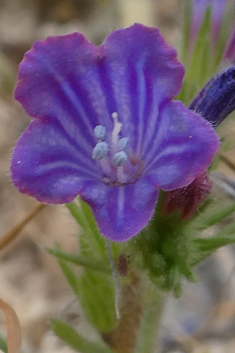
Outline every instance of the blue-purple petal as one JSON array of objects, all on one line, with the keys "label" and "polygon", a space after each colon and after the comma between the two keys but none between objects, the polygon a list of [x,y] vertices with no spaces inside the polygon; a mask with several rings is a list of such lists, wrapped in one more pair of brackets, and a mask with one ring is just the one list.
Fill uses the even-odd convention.
[{"label": "blue-purple petal", "polygon": [[[170,101],[180,91],[184,70],[176,57],[176,51],[165,43],[158,30],[136,24],[126,29],[121,29],[111,33],[99,48],[87,41],[81,34],[77,33],[36,42],[32,49],[26,55],[20,66],[19,78],[15,91],[15,98],[21,103],[28,114],[35,118],[18,142],[13,154],[11,169],[13,182],[20,191],[32,196],[45,203],[64,203],[72,201],[78,194],[91,206],[100,231],[106,237],[115,241],[124,241],[132,237],[145,227],[153,214],[158,195],[158,188],[170,190],[187,185],[209,166],[218,146],[218,140],[210,124],[197,114],[187,109],[179,102]],[[125,138],[129,141],[122,154],[130,159],[119,166],[119,172],[113,163],[114,152],[107,149],[107,160],[92,160],[93,151],[99,138],[95,137],[94,128],[100,125],[106,132],[102,142],[112,147],[112,131],[115,123],[113,117],[117,117],[122,124],[122,128],[118,138]]]},{"label": "blue-purple petal", "polygon": [[102,77],[105,82],[104,87],[105,92],[109,99],[113,111],[117,112],[122,124],[122,133],[123,137],[129,137],[130,145],[137,155],[141,151],[144,138],[150,139],[152,135],[153,128],[157,123],[158,108],[161,103],[166,100],[172,98],[178,94],[180,90],[184,73],[184,69],[181,63],[177,59],[177,54],[175,50],[166,43],[157,28],[148,28],[142,25],[136,24],[128,28],[117,30],[109,35],[101,47],[101,52],[103,64],[101,68]]},{"label": "blue-purple petal", "polygon": [[137,234],[147,225],[153,214],[158,195],[158,191],[155,186],[151,178],[145,177],[132,184],[118,187],[112,186],[107,186],[104,184],[99,185],[95,183],[85,188],[81,194],[82,199],[90,205],[92,209],[101,234],[113,241],[123,242]]},{"label": "blue-purple petal", "polygon": [[153,141],[145,155],[145,165],[144,174],[153,176],[157,186],[162,189],[168,191],[185,186],[192,182],[196,176],[208,168],[219,146],[219,140],[214,130],[210,124],[199,115],[189,110],[179,101],[173,101],[165,104],[160,111],[158,128],[156,131],[155,141]]},{"label": "blue-purple petal", "polygon": [[14,149],[11,166],[12,180],[16,187],[22,192],[34,197],[42,202],[51,204],[71,202],[89,181],[100,183],[102,176],[99,166],[95,165],[91,159],[87,157],[85,151],[81,149],[67,137],[58,122],[34,120],[18,141],[17,145]]}]

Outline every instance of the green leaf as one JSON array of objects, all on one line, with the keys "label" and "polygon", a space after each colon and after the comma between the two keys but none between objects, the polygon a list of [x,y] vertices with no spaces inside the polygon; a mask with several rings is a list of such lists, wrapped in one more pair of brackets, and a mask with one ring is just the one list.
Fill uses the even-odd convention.
[{"label": "green leaf", "polygon": [[74,202],[67,204],[66,205],[67,209],[69,210],[71,214],[75,219],[79,225],[83,228],[85,228],[86,224],[83,214],[81,212],[81,207],[77,205],[75,201]]},{"label": "green leaf", "polygon": [[100,234],[98,229],[91,209],[89,205],[80,199],[79,200],[79,205],[75,202],[66,205],[70,212],[80,226],[82,227],[81,232],[79,239],[80,245],[80,250],[83,256],[87,256],[91,255],[92,257],[95,252],[97,257],[107,258],[106,245],[105,240]]},{"label": "green leaf", "polygon": [[[218,237],[206,239],[196,239],[195,242],[198,248],[198,250],[203,252],[208,251],[214,251],[220,248],[221,247],[231,244],[234,244],[235,242],[235,236],[231,237],[225,237],[221,236],[223,237]],[[234,226],[234,233],[235,231],[235,224]]]},{"label": "green leaf", "polygon": [[186,70],[182,89],[178,97],[178,99],[182,100],[187,106],[197,93],[199,88],[201,88],[205,83],[213,74],[212,69],[213,65],[210,64],[212,52],[211,51],[211,10],[209,6],[204,18],[201,26],[198,33],[192,54],[188,51],[185,57],[184,63],[186,67]]},{"label": "green leaf", "polygon": [[67,253],[63,252],[60,250],[53,249],[47,248],[48,253],[52,254],[53,255],[59,259],[69,262],[76,265],[81,266],[88,269],[100,272],[107,274],[111,274],[112,272],[109,266],[109,264],[107,261],[106,263],[103,261],[85,258],[81,256],[74,255]]},{"label": "green leaf", "polygon": [[81,353],[114,353],[109,347],[105,345],[105,343],[96,342],[92,342],[88,340],[77,332],[71,327],[65,323],[59,320],[53,320],[52,323],[52,328],[55,333],[58,337],[64,341],[72,348],[77,351]]},{"label": "green leaf", "polygon": [[219,206],[214,207],[210,209],[204,214],[196,219],[196,222],[200,224],[198,228],[201,231],[206,229],[214,225],[223,220],[235,212],[235,204],[233,204],[227,207],[220,204]]},{"label": "green leaf", "polygon": [[213,237],[207,238],[204,239],[200,238],[194,240],[194,243],[197,249],[197,251],[195,251],[194,257],[192,260],[191,265],[194,266],[201,262],[202,261],[206,258],[212,255],[215,251],[221,247],[231,244],[235,244],[235,222],[225,227],[218,233]]},{"label": "green leaf", "polygon": [[8,349],[7,342],[1,335],[0,338],[0,350],[4,353],[8,353]]},{"label": "green leaf", "polygon": [[117,323],[117,320],[115,308],[115,291],[113,278],[108,276],[103,275],[86,270],[81,277],[79,282],[80,284],[80,299],[81,305],[88,319],[92,325],[96,327],[99,331],[103,331],[103,332],[111,330]]},{"label": "green leaf", "polygon": [[71,268],[66,262],[58,258],[57,259],[59,264],[70,286],[77,297],[79,297],[79,286],[78,277]]},{"label": "green leaf", "polygon": [[98,229],[91,209],[89,205],[83,201],[81,199],[80,203],[82,212],[88,226],[89,232],[80,237],[81,252],[87,255],[86,251],[84,251],[84,248],[87,249],[87,242],[89,244],[88,245],[92,245],[92,248],[90,252],[93,255],[94,252],[93,249],[101,255],[107,258],[106,244],[105,240],[100,234]]}]

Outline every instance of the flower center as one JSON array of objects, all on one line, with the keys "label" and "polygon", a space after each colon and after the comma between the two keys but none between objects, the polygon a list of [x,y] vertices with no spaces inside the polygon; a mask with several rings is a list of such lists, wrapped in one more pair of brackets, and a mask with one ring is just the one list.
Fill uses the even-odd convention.
[{"label": "flower center", "polygon": [[111,135],[111,140],[109,144],[105,141],[106,133],[106,128],[101,125],[97,125],[94,129],[94,134],[98,142],[94,148],[92,154],[92,158],[98,161],[103,171],[104,175],[103,181],[110,185],[123,185],[135,182],[142,172],[143,168],[143,160],[140,160],[140,158],[134,156],[128,149],[129,137],[120,137],[122,125],[119,121],[117,112],[112,113],[113,123],[114,121],[113,129]]}]

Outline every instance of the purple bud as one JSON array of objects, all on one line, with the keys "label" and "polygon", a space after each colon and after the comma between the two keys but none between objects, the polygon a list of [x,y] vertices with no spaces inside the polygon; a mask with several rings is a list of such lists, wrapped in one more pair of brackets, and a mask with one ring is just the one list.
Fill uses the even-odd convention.
[{"label": "purple bud", "polygon": [[191,103],[188,108],[198,113],[211,123],[216,127],[235,109],[235,65],[218,74],[209,81],[202,89]]},{"label": "purple bud", "polygon": [[185,220],[191,217],[195,213],[198,208],[210,193],[212,189],[212,184],[207,175],[205,172],[196,177],[194,181],[185,187],[174,190],[167,193],[167,197],[164,204],[164,211],[167,215],[177,210],[181,210],[181,219]]}]

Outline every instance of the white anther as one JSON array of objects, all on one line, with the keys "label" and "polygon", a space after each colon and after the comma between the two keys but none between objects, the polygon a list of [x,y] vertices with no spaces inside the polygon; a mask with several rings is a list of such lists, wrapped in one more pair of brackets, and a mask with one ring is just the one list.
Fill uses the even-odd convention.
[{"label": "white anther", "polygon": [[96,160],[100,160],[104,158],[107,154],[108,150],[108,144],[105,142],[99,142],[94,148],[92,154],[92,158]]},{"label": "white anther", "polygon": [[125,149],[129,141],[129,138],[127,137],[123,137],[125,138],[121,138],[119,141],[119,150],[121,151]]},{"label": "white anther", "polygon": [[113,162],[116,167],[120,167],[127,159],[127,156],[125,152],[124,151],[120,151],[120,152],[115,153],[113,157]]},{"label": "white anther", "polygon": [[94,129],[94,133],[95,137],[99,140],[103,140],[106,134],[106,129],[105,127],[101,125],[97,125]]}]

